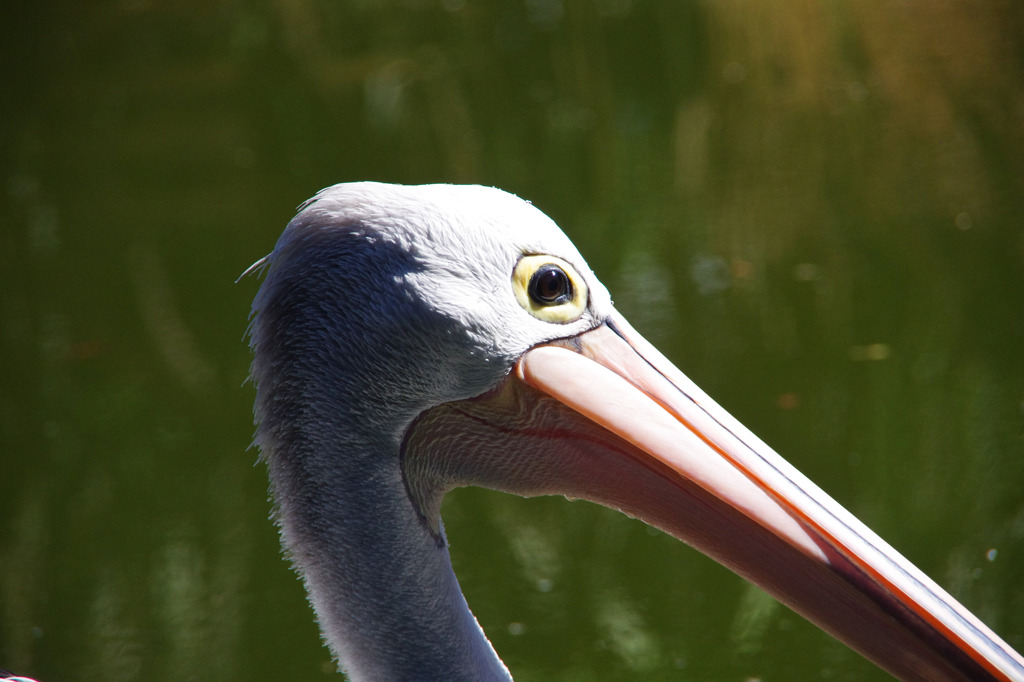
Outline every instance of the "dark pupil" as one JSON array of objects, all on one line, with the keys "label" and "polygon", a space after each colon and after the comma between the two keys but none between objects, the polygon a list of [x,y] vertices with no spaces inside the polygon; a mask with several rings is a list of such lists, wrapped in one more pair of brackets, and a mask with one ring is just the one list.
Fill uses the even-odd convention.
[{"label": "dark pupil", "polygon": [[556,305],[571,301],[573,297],[573,288],[570,280],[566,273],[558,266],[549,264],[541,267],[532,276],[529,285],[529,294],[534,301],[542,305]]}]

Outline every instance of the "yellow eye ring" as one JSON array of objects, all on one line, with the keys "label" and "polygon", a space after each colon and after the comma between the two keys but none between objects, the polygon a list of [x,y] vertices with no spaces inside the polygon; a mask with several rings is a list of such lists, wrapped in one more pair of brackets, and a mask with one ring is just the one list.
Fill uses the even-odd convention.
[{"label": "yellow eye ring", "polygon": [[588,290],[585,282],[570,264],[559,258],[547,255],[528,255],[522,257],[517,263],[512,276],[513,290],[520,305],[533,316],[543,321],[563,324],[575,321],[584,313],[588,299]]}]

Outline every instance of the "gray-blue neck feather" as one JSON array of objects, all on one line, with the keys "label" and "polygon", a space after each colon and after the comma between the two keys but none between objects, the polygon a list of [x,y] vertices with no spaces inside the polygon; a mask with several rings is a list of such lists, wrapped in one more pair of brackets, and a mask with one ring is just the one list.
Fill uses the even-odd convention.
[{"label": "gray-blue neck feather", "polygon": [[[459,399],[460,348],[445,352],[460,331],[457,325],[420,305],[405,278],[421,266],[414,256],[386,240],[367,239],[359,224],[323,225],[321,216],[299,214],[266,262],[267,277],[254,303],[251,330],[259,446],[267,462],[283,544],[305,582],[325,637],[344,669],[354,679],[409,680],[508,679],[508,674],[471,614],[457,584],[443,536],[436,536],[409,499],[400,469],[401,440],[408,425],[440,395]],[[407,370],[397,376],[391,367]]]}]

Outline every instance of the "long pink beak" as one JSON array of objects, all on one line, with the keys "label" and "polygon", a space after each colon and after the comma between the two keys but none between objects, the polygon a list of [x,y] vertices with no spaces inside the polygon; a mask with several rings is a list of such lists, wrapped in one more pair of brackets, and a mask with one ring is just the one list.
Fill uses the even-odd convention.
[{"label": "long pink beak", "polygon": [[580,336],[529,350],[519,361],[513,377],[570,408],[576,417],[537,430],[552,444],[571,437],[578,443],[559,460],[560,480],[552,491],[582,497],[619,509],[669,533],[723,563],[899,678],[924,680],[967,679],[1024,680],[1024,659],[948,594],[715,403],[617,315],[603,325]]}]

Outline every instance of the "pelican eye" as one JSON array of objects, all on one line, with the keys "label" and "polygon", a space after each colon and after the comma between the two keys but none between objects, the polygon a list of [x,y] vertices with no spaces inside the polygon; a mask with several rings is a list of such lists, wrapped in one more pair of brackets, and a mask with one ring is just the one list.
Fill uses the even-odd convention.
[{"label": "pelican eye", "polygon": [[567,262],[557,257],[546,255],[528,255],[520,258],[513,273],[512,282],[515,295],[521,306],[532,315],[543,321],[558,323],[568,323],[577,320],[584,312],[588,299],[588,290],[584,281],[577,271]]},{"label": "pelican eye", "polygon": [[530,278],[528,292],[532,301],[543,306],[560,305],[571,301],[574,293],[572,282],[564,270],[555,264],[546,264],[537,269]]}]

